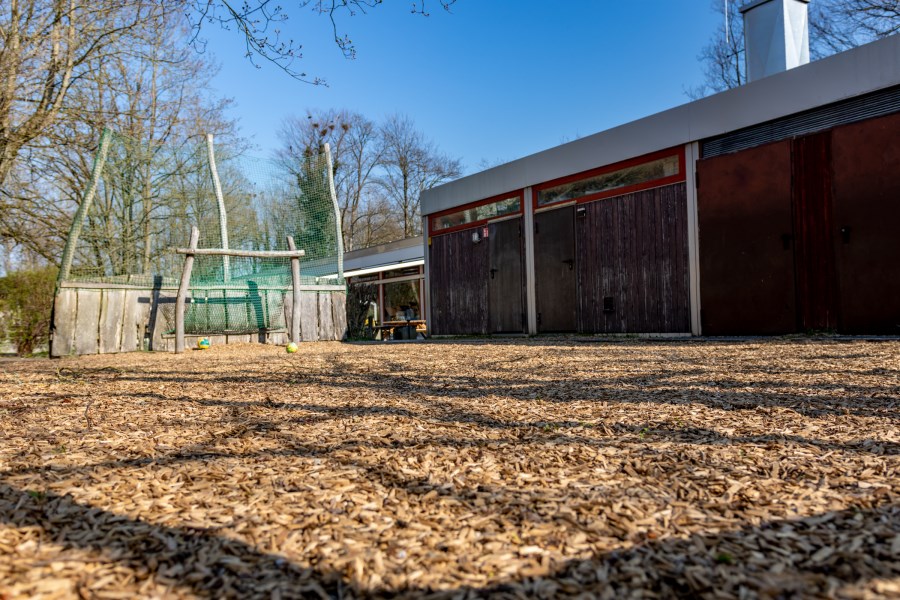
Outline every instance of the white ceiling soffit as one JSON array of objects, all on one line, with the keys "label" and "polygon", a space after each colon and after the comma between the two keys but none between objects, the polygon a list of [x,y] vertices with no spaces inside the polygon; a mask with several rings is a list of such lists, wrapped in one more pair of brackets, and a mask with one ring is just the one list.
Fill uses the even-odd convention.
[{"label": "white ceiling soffit", "polygon": [[344,277],[353,277],[377,273],[402,268],[424,265],[424,259],[420,259],[401,263],[397,263],[362,269],[351,271],[344,271]]}]

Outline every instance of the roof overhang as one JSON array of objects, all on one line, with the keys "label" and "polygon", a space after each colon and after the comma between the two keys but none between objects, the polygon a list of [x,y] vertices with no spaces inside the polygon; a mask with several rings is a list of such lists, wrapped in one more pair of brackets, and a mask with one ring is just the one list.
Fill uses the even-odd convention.
[{"label": "roof overhang", "polygon": [[664,149],[720,135],[839,101],[900,84],[900,33],[857,48],[635,121],[474,174],[425,191],[421,195],[421,213],[426,215],[584,171]]}]

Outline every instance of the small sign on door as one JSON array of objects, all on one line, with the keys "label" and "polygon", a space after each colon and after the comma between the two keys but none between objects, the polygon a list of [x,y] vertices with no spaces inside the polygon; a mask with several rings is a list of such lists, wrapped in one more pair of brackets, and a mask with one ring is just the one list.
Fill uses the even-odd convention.
[{"label": "small sign on door", "polygon": [[489,235],[489,227],[483,227],[482,233],[482,237],[487,238]]}]

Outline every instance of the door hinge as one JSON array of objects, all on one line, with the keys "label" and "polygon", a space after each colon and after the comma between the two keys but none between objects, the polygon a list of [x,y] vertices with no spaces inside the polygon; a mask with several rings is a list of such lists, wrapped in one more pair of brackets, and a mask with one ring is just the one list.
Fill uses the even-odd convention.
[{"label": "door hinge", "polygon": [[535,222],[534,225],[534,233],[536,236],[539,232],[539,226],[537,222]]}]

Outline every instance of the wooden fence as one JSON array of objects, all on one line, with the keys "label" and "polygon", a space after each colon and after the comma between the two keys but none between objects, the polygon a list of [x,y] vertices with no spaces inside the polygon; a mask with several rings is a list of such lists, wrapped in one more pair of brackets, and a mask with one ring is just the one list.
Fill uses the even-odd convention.
[{"label": "wooden fence", "polygon": [[[175,351],[175,333],[163,311],[174,313],[178,287],[160,287],[150,290],[121,284],[85,284],[65,282],[61,285],[55,300],[53,326],[51,337],[51,356],[128,352],[142,350]],[[300,340],[305,341],[341,340],[346,332],[346,294],[344,286],[307,285],[300,288]],[[208,337],[212,344],[247,342],[282,344],[287,342],[292,324],[293,293],[289,288],[282,291],[286,326],[284,330],[263,330],[253,333],[218,335],[185,335],[186,346],[193,347],[199,337]]]}]

